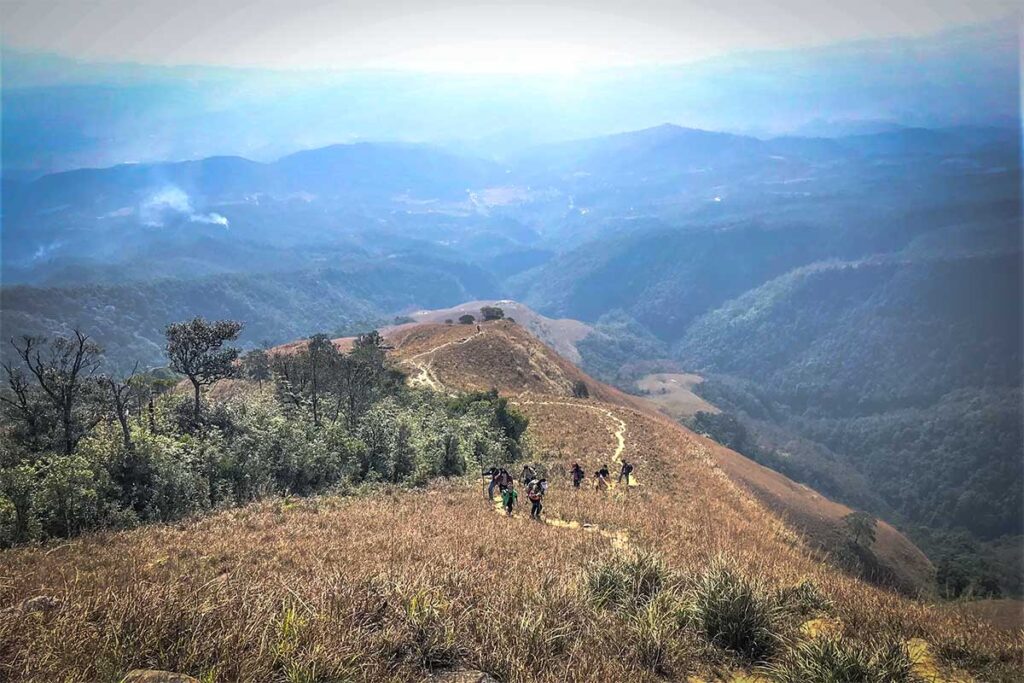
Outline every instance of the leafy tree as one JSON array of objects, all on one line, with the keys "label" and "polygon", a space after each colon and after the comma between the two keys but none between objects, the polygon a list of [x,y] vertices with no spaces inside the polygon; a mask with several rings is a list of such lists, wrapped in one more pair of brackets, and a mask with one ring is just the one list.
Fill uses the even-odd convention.
[{"label": "leafy tree", "polygon": [[504,318],[504,311],[500,307],[490,306],[485,306],[481,308],[481,313],[483,320],[488,321],[499,320]]},{"label": "leafy tree", "polygon": [[234,373],[234,363],[240,353],[237,348],[223,346],[228,342],[236,340],[243,326],[241,322],[229,320],[208,322],[199,316],[189,321],[171,324],[166,329],[166,351],[172,369],[186,376],[192,384],[194,392],[193,421],[198,425],[201,408],[201,387],[230,376]]},{"label": "leafy tree", "polygon": [[[46,339],[26,336],[20,342],[10,341],[16,353],[34,378],[45,399],[56,413],[61,429],[61,444],[63,453],[70,455],[81,438],[91,430],[101,417],[95,406],[97,372],[102,362],[102,349],[80,330],[75,329],[70,337],[59,337],[48,343]],[[22,372],[9,364],[4,364],[11,394],[4,397],[4,402],[15,409],[30,425],[30,433],[39,428],[39,418],[30,414],[34,409],[27,395],[29,383]]]},{"label": "leafy tree", "polygon": [[848,514],[843,518],[848,532],[854,544],[863,548],[868,548],[875,542],[875,532],[877,524],[876,518],[866,512],[860,511],[856,511]]},{"label": "leafy tree", "polygon": [[574,397],[584,399],[589,398],[589,390],[586,384],[583,380],[577,380],[573,383],[572,392]]},{"label": "leafy tree", "polygon": [[270,357],[266,350],[261,348],[253,350],[245,354],[242,358],[242,367],[245,376],[249,379],[257,382],[259,387],[262,388],[263,381],[270,379],[272,375],[271,370]]},{"label": "leafy tree", "polygon": [[473,324],[476,320],[474,316],[470,314],[465,314],[460,316],[458,320],[460,324],[469,325]]},{"label": "leafy tree", "polygon": [[333,368],[337,363],[338,353],[333,343],[327,335],[320,333],[310,338],[306,348],[305,357],[308,366],[310,403],[314,425],[319,426],[321,422],[320,399]]}]

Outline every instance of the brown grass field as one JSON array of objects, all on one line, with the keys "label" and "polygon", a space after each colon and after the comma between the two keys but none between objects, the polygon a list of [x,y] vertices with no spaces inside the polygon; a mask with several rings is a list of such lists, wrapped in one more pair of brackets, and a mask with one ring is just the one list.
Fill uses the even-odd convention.
[{"label": "brown grass field", "polygon": [[[358,496],[271,500],[184,523],[88,536],[49,546],[0,553],[0,681],[116,681],[134,667],[185,672],[206,681],[422,681],[456,668],[485,671],[500,681],[563,681],[756,680],[751,662],[709,642],[679,620],[692,588],[710,566],[723,563],[765,592],[811,583],[827,605],[812,628],[808,617],[789,617],[778,627],[786,648],[813,637],[822,627],[856,643],[886,639],[908,647],[921,680],[1024,681],[1024,633],[997,628],[979,618],[862,581],[834,568],[812,535],[844,509],[680,427],[636,400],[590,380],[591,400],[572,399],[567,390],[581,373],[510,323],[488,323],[483,334],[462,343],[471,331],[439,324],[407,328],[393,335],[393,357],[415,376],[427,368],[437,389],[500,387],[529,418],[533,456],[553,483],[544,509],[548,524],[531,521],[523,501],[512,520],[498,514],[476,478],[437,482],[422,490],[380,489]],[[600,607],[586,587],[595,570],[629,558],[653,556],[663,565],[663,591],[635,609]],[[567,481],[568,465],[578,459],[590,474],[601,463],[615,471],[621,435],[622,455],[635,463],[640,486],[573,490]],[[879,529],[880,553],[906,553],[907,577],[927,570],[927,560],[893,528]],[[40,596],[52,598],[45,609],[26,609],[24,601]]]}]

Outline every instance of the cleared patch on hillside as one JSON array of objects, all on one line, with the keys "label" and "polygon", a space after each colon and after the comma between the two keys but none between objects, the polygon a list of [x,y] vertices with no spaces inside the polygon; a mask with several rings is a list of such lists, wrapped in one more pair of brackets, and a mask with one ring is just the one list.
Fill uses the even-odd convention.
[{"label": "cleared patch on hillside", "polygon": [[636,381],[636,386],[643,394],[644,398],[656,406],[667,415],[677,420],[691,417],[698,412],[719,413],[719,409],[696,394],[692,389],[704,381],[699,375],[687,373],[656,373],[647,375]]}]

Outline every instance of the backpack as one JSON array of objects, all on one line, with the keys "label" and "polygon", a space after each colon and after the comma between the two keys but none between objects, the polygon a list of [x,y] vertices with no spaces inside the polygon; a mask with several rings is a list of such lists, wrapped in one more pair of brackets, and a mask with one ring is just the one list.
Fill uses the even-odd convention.
[{"label": "backpack", "polygon": [[627,463],[625,467],[624,468],[624,472],[628,474],[630,474],[633,470],[633,465]]}]

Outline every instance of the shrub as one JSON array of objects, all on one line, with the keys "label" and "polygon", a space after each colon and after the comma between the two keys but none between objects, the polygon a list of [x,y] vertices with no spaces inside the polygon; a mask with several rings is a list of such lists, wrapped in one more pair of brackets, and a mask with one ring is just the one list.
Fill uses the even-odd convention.
[{"label": "shrub", "polygon": [[776,592],[775,597],[780,607],[793,614],[803,617],[809,617],[829,610],[832,605],[829,599],[823,596],[815,584],[807,579],[798,584],[783,588]]},{"label": "shrub", "polygon": [[685,619],[690,625],[694,626],[714,645],[731,651],[751,661],[763,661],[776,651],[781,639],[778,630],[782,621],[783,611],[776,600],[759,585],[740,576],[724,564],[715,564],[701,575],[691,589]]},{"label": "shrub", "polygon": [[468,325],[473,324],[476,320],[474,316],[469,314],[466,314],[459,317],[458,320],[460,324]]},{"label": "shrub", "polygon": [[441,599],[430,590],[418,590],[405,601],[404,622],[405,629],[404,638],[398,645],[399,653],[427,671],[454,667],[462,652],[457,643],[454,628],[447,616],[447,610]]},{"label": "shrub", "polygon": [[481,313],[483,320],[488,321],[499,320],[504,318],[504,311],[499,307],[485,306],[481,308]]},{"label": "shrub", "polygon": [[675,635],[679,629],[672,603],[665,592],[631,614],[628,623],[628,633],[630,652],[640,666],[660,674],[667,674]]},{"label": "shrub", "polygon": [[583,380],[576,380],[573,385],[572,391],[574,398],[589,398],[589,390],[586,384]]},{"label": "shrub", "polygon": [[901,642],[891,640],[880,644],[868,645],[845,641],[833,636],[826,636],[800,642],[789,651],[782,662],[765,668],[764,672],[770,680],[780,683],[900,683],[920,680],[913,672],[913,663],[905,646]]},{"label": "shrub", "polygon": [[656,596],[669,581],[669,572],[660,559],[654,554],[639,552],[626,559],[617,558],[611,561],[597,565],[592,568],[587,579],[588,590],[598,606],[636,607],[645,605]]}]

